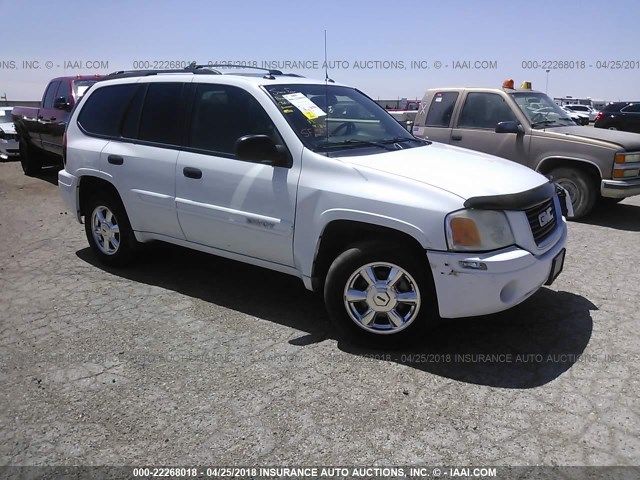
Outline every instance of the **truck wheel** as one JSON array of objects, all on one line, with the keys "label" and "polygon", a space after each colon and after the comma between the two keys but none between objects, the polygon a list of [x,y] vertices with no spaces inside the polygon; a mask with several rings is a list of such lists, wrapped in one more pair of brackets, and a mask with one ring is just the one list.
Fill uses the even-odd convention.
[{"label": "truck wheel", "polygon": [[92,250],[102,263],[109,266],[123,266],[130,262],[137,242],[123,206],[120,200],[107,192],[99,192],[87,202],[83,211],[86,236]]},{"label": "truck wheel", "polygon": [[31,145],[30,145],[26,139],[21,138],[19,142],[20,161],[24,174],[28,176],[33,176],[37,174],[41,171],[42,165],[41,158]]},{"label": "truck wheel", "polygon": [[390,243],[368,242],[353,245],[336,258],[329,269],[325,282],[324,299],[332,322],[339,331],[350,339],[360,343],[388,348],[419,341],[426,330],[437,318],[437,301],[433,281],[426,258],[418,259],[397,247],[390,248]]},{"label": "truck wheel", "polygon": [[559,184],[566,189],[570,196],[574,212],[572,219],[579,219],[587,215],[593,208],[596,202],[598,196],[597,187],[591,176],[583,170],[571,168],[558,168],[549,172],[554,182]]}]

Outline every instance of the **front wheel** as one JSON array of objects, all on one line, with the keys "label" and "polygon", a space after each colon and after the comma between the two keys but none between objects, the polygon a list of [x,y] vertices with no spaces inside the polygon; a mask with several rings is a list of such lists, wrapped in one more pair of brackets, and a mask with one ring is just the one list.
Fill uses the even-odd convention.
[{"label": "front wheel", "polygon": [[587,215],[593,208],[596,202],[598,194],[596,182],[588,173],[583,170],[571,168],[558,168],[549,172],[554,181],[567,190],[571,199],[574,213],[572,219],[578,219]]},{"label": "front wheel", "polygon": [[356,342],[383,347],[393,347],[420,340],[427,327],[437,319],[437,301],[433,282],[426,258],[418,258],[395,246],[378,242],[366,242],[350,247],[335,259],[328,272],[325,283],[325,303],[332,321],[338,330]]},{"label": "front wheel", "polygon": [[130,262],[137,243],[127,216],[123,206],[119,199],[110,194],[103,192],[97,194],[87,202],[84,211],[85,232],[91,248],[101,262],[110,266],[123,266]]}]

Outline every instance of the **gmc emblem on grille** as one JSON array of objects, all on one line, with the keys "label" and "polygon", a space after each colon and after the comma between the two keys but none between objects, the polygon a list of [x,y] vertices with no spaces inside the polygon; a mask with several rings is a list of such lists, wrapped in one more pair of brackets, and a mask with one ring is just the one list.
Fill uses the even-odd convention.
[{"label": "gmc emblem on grille", "polygon": [[547,224],[554,219],[553,211],[553,207],[549,207],[549,208],[538,215],[538,220],[540,227],[544,227]]}]

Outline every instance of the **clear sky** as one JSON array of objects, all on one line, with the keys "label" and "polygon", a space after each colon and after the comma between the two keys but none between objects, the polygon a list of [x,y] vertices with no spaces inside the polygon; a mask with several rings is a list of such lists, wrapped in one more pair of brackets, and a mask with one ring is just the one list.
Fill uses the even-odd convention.
[{"label": "clear sky", "polygon": [[[344,0],[301,2],[279,0],[259,1],[171,0],[51,1],[0,0],[3,35],[0,44],[0,96],[6,94],[9,100],[39,100],[47,81],[54,76],[111,72],[139,67],[169,66],[167,62],[207,61],[286,62],[305,62],[310,70],[284,68],[311,77],[324,78],[324,29],[328,37],[328,59],[335,66],[328,73],[336,81],[354,85],[376,99],[421,98],[427,88],[450,86],[500,86],[505,77],[514,79],[517,87],[524,80],[532,81],[534,89],[547,90],[551,96],[589,97],[606,100],[640,100],[640,1],[573,0],[485,1],[460,0],[407,2]],[[88,60],[96,63],[87,69]]]}]

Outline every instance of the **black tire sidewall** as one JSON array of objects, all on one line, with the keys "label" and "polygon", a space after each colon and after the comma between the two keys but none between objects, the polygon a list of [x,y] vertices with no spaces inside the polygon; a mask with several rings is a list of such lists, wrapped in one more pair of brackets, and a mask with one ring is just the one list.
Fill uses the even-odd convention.
[{"label": "black tire sidewall", "polygon": [[39,158],[35,154],[34,150],[26,139],[21,138],[19,142],[20,161],[24,174],[28,176],[32,176],[35,175],[41,171],[42,165]]},{"label": "black tire sidewall", "polygon": [[[431,273],[428,269],[428,264],[425,252],[422,258],[399,248],[389,248],[389,244],[373,242],[352,245],[336,258],[329,269],[325,280],[324,297],[326,307],[333,325],[340,334],[352,342],[376,347],[391,348],[408,345],[420,341],[428,329],[435,324],[438,317],[437,299]],[[401,267],[411,275],[415,281],[421,297],[421,307],[417,318],[406,329],[394,334],[377,334],[369,332],[357,325],[348,314],[344,302],[344,288],[351,275],[362,266],[374,262],[392,263]]]},{"label": "black tire sidewall", "polygon": [[558,183],[570,192],[572,188],[567,188],[562,182],[572,182],[579,191],[580,195],[577,203],[573,203],[575,201],[572,197],[572,202],[574,211],[574,215],[571,219],[579,219],[584,217],[592,211],[598,197],[598,194],[594,179],[587,173],[579,169],[567,168],[558,168],[550,172],[554,182]]},{"label": "black tire sidewall", "polygon": [[[137,242],[121,200],[108,193],[98,193],[89,199],[86,203],[83,210],[85,231],[90,248],[102,263],[109,266],[123,266],[131,261]],[[91,216],[93,212],[99,206],[103,206],[108,208],[115,216],[120,230],[120,243],[117,251],[112,255],[107,255],[100,250],[93,237]]]}]

